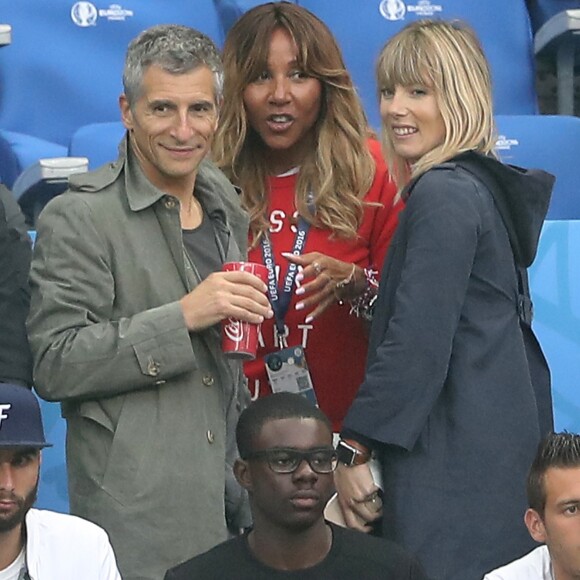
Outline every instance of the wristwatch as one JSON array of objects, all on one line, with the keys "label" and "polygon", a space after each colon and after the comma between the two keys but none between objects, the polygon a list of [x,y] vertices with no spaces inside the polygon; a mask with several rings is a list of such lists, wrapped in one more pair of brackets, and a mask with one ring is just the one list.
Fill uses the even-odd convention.
[{"label": "wristwatch", "polygon": [[371,457],[371,453],[367,450],[363,450],[354,442],[340,439],[337,445],[336,450],[338,460],[347,467],[362,465],[368,462]]}]

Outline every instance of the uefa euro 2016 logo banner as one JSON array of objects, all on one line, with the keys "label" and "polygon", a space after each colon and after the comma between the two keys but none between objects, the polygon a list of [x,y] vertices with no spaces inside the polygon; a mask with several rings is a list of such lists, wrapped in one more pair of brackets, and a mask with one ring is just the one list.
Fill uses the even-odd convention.
[{"label": "uefa euro 2016 logo banner", "polygon": [[97,8],[92,2],[84,1],[79,1],[74,4],[71,9],[71,20],[78,26],[84,28],[94,26],[97,24],[99,18],[103,18],[109,21],[124,21],[129,17],[134,15],[134,11],[125,9],[119,4],[111,4],[106,8]]},{"label": "uefa euro 2016 logo banner", "polygon": [[429,0],[419,0],[415,3],[406,3],[401,0],[382,0],[379,5],[379,10],[381,14],[386,20],[395,21],[404,20],[407,14],[422,18],[427,18],[432,17],[437,14],[443,12],[443,6],[439,4],[434,4]]}]

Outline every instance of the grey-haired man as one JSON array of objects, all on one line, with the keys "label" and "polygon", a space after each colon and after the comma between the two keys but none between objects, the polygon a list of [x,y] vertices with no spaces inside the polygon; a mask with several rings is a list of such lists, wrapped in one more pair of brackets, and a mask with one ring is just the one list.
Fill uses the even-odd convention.
[{"label": "grey-haired man", "polygon": [[130,43],[126,58],[120,109],[127,132],[117,161],[71,181],[71,190],[49,203],[40,217],[31,275],[32,299],[28,330],[35,363],[35,388],[46,399],[61,401],[67,424],[67,462],[72,512],[100,524],[109,532],[124,580],[159,580],[167,568],[226,539],[226,523],[235,531],[248,522],[244,495],[230,472],[235,456],[234,428],[248,394],[240,362],[227,360],[221,350],[219,321],[230,317],[257,323],[272,315],[262,280],[246,272],[221,272],[223,263],[244,259],[249,225],[233,187],[216,167],[206,160],[218,118],[222,74],[218,50],[208,37],[186,26],[164,25],[146,30]]},{"label": "grey-haired man", "polygon": [[38,401],[30,390],[21,386],[2,383],[0,387],[0,579],[10,580],[120,580],[114,554],[105,532],[94,524],[73,516],[42,510],[33,509],[39,482],[39,472],[42,448],[49,446],[45,439]]}]

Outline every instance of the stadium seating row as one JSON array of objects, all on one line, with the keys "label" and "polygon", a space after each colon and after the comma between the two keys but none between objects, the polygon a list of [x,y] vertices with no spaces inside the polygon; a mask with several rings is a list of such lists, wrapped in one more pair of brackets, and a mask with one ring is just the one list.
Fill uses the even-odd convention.
[{"label": "stadium seating row", "polygon": [[[528,168],[538,167],[553,173],[557,179],[547,217],[552,220],[567,219],[580,219],[580,195],[578,195],[578,183],[580,183],[580,166],[575,159],[580,148],[580,118],[568,116],[521,115],[497,115],[496,120],[499,132],[496,150],[503,161],[515,165]],[[123,124],[116,122],[91,124],[80,128],[73,134],[68,150],[70,158],[88,158],[88,169],[94,169],[105,163],[113,161],[117,155],[117,146],[124,133]],[[37,214],[39,207],[33,210],[27,209],[34,204],[31,193],[22,188],[37,187],[33,192],[37,197],[42,206],[50,196],[63,190],[67,182],[62,181],[60,189],[55,189],[52,183],[46,185],[45,190],[51,188],[48,192],[38,187],[33,179],[28,179],[26,172],[18,179],[13,190],[16,196],[29,214]],[[27,172],[42,177],[33,165]],[[76,171],[85,171],[87,167],[86,163],[80,163]],[[63,176],[68,177],[69,168],[65,167]]]},{"label": "stadium seating row", "polygon": [[[78,1],[74,0],[28,0],[24,2],[0,0],[0,14],[4,22],[12,26],[12,44],[0,49],[0,69],[2,92],[0,100],[0,128],[66,145],[75,128],[91,123],[117,120],[117,98],[121,91],[122,62],[128,42],[142,30],[154,24],[166,22],[187,24],[206,32],[221,47],[227,30],[237,16],[262,0],[150,0],[146,3],[132,0],[112,4],[107,0]],[[479,34],[492,66],[493,71],[497,112],[503,114],[532,114],[537,112],[534,84],[533,48],[530,20],[524,0],[489,0],[485,2],[474,0],[370,0],[363,2],[348,0],[296,0],[328,23],[339,40],[373,126],[379,125],[373,63],[385,41],[411,20],[427,17],[462,18],[471,23]]]},{"label": "stadium seating row", "polygon": [[[75,0],[28,0],[24,2],[0,0],[0,16],[12,27],[11,42],[0,50],[0,127],[13,145],[20,171],[38,159],[40,149],[68,147],[72,133],[79,127],[94,123],[115,122],[118,118],[117,98],[121,91],[122,63],[127,44],[138,32],[156,23],[169,22],[188,24],[205,32],[221,45],[230,26],[240,14],[263,0],[172,0],[150,0],[146,5],[136,0],[110,4],[108,0],[79,1]],[[314,12],[330,26],[342,47],[346,61],[361,95],[372,126],[378,128],[379,122],[373,63],[385,41],[409,22],[423,17],[460,18],[471,24],[479,35],[492,68],[496,112],[501,115],[534,114],[538,112],[534,81],[532,23],[537,27],[556,12],[573,6],[580,7],[580,0],[488,0],[367,0],[361,3],[350,0],[293,0]],[[6,169],[0,169],[0,176],[9,186],[14,178]]]}]

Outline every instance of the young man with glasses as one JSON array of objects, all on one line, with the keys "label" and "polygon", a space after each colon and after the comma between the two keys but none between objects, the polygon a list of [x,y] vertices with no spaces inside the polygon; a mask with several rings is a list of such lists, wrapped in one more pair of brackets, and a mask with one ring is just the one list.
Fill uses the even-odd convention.
[{"label": "young man with glasses", "polygon": [[234,472],[239,483],[249,493],[254,525],[244,535],[228,541],[167,572],[165,580],[183,580],[192,578],[215,579],[232,578],[254,580],[274,580],[278,578],[307,580],[346,579],[422,580],[426,578],[417,563],[395,544],[326,522],[323,515],[324,508],[334,489],[333,473],[338,461],[332,442],[332,430],[328,418],[304,397],[289,393],[277,393],[255,401],[243,412],[237,425],[236,436],[241,459],[236,461]]}]

